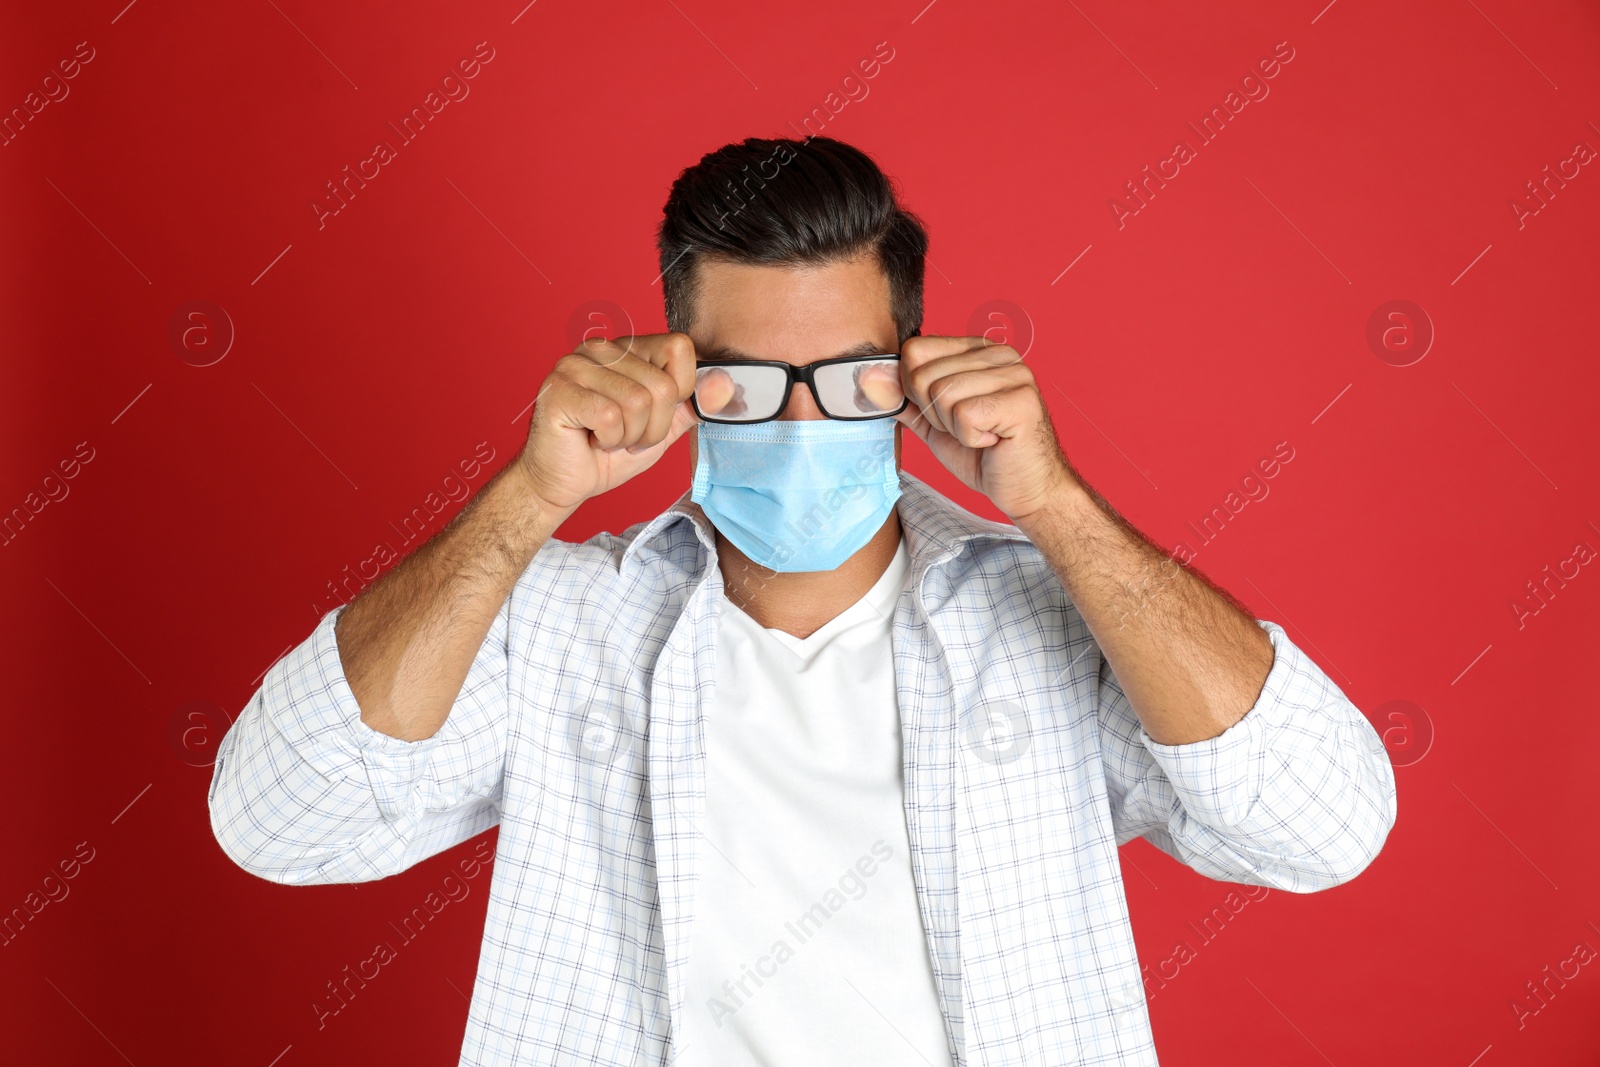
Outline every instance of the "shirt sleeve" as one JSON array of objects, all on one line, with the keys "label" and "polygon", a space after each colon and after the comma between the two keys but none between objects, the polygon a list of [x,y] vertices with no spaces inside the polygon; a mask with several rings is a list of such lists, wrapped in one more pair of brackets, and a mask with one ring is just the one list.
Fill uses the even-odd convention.
[{"label": "shirt sleeve", "polygon": [[1304,893],[1328,889],[1354,878],[1375,859],[1397,817],[1395,774],[1380,737],[1364,715],[1288,637],[1279,624],[1258,619],[1272,641],[1274,661],[1259,698],[1242,719],[1216,737],[1188,744],[1162,745],[1147,735],[1102,652],[1099,658],[1098,709],[1103,759],[1118,845],[1139,836],[1207,877]]},{"label": "shirt sleeve", "polygon": [[224,853],[246,871],[282,884],[318,884],[367,881],[393,875],[498,823],[509,714],[507,634],[510,598],[497,614],[443,726],[430,738],[409,742],[367,727],[342,668],[334,628],[345,605],[324,615],[309,637],[273,666],[219,746],[208,797],[212,829]]}]

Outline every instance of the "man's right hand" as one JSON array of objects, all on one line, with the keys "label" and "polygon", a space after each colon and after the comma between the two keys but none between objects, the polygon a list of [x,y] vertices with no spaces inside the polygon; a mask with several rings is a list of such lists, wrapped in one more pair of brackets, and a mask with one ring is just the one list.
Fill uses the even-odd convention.
[{"label": "man's right hand", "polygon": [[517,461],[526,484],[543,507],[568,514],[589,498],[608,491],[651,467],[697,419],[688,401],[695,382],[695,351],[689,336],[676,332],[605,340],[590,339],[559,360],[540,389],[530,423],[528,439]]}]

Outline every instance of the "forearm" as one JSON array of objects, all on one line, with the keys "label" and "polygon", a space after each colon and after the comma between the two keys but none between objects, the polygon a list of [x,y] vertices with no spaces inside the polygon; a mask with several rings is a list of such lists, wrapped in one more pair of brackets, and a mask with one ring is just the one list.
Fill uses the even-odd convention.
[{"label": "forearm", "polygon": [[1017,523],[1045,556],[1090,629],[1148,735],[1160,744],[1181,745],[1216,737],[1240,719],[1255,705],[1275,658],[1270,639],[1250,615],[1199,576],[1146,540],[1082,481],[1073,476],[1050,503]]},{"label": "forearm", "polygon": [[534,555],[571,512],[542,506],[525,484],[520,463],[514,461],[496,475],[444,529],[362,592],[339,616],[336,632],[340,662],[361,710],[361,720],[373,729],[409,742],[433,736],[445,721],[494,618]]}]

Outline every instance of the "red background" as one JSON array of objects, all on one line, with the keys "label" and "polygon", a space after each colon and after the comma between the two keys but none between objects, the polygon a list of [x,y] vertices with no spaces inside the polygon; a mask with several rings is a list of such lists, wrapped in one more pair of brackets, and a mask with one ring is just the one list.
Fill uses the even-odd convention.
[{"label": "red background", "polygon": [[[1600,1044],[1600,963],[1538,1003],[1524,985],[1600,938],[1593,666],[1600,584],[1592,562],[1538,605],[1525,585],[1600,538],[1593,326],[1600,177],[1589,164],[1520,225],[1510,202],[1582,142],[1600,148],[1600,16],[1581,3],[1234,3],[1202,13],[1181,5],[813,2],[780,7],[699,1],[319,5],[300,0],[223,4],[11,4],[3,18],[0,108],[15,108],[85,39],[95,56],[0,152],[5,215],[0,509],[71,489],[7,534],[0,556],[9,698],[0,909],[20,908],[82,841],[94,856],[0,951],[1,1059],[22,1063],[455,1064],[487,901],[487,875],[320,1031],[312,1001],[480,843],[473,841],[380,884],[287,889],[245,875],[215,845],[207,820],[208,752],[270,664],[336,603],[328,584],[357,569],[485,441],[495,458],[468,482],[474,490],[523,443],[529,403],[586,303],[609,300],[643,333],[664,328],[652,235],[671,179],[704,152],[744,135],[785,135],[883,41],[894,57],[823,130],[873,152],[932,230],[926,333],[963,333],[986,300],[1010,300],[1009,339],[1024,336],[1068,454],[1115,506],[1162,545],[1198,547],[1196,566],[1290,634],[1386,733],[1399,765],[1399,821],[1379,859],[1353,883],[1311,897],[1271,892],[1206,944],[1191,928],[1229,892],[1138,841],[1122,850],[1140,960],[1154,969],[1183,940],[1196,952],[1150,1001],[1163,1064],[1594,1064]],[[311,203],[483,40],[495,51],[469,88],[320,230]],[[683,442],[649,475],[583,508],[561,533],[570,540],[653,516],[688,486]],[[1420,305],[1437,334],[1424,359],[1397,367],[1367,343],[1368,317],[1394,298]],[[1283,40],[1295,55],[1211,145],[1188,130]],[[1295,457],[1203,548],[1190,530],[1282,441]],[[1119,229],[1108,202],[1182,137],[1199,155]],[[184,348],[167,338],[173,314],[193,299],[220,305],[237,333],[224,359],[198,367],[225,331],[212,312]],[[994,515],[908,439],[906,467],[975,510]],[[70,480],[46,479],[83,441],[93,452]],[[1378,714],[1391,699],[1418,706],[1409,720]]]}]

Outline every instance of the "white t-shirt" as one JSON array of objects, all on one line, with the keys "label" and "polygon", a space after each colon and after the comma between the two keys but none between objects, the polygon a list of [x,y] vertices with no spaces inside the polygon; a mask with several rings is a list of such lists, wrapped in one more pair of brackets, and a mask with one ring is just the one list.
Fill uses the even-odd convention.
[{"label": "white t-shirt", "polygon": [[911,871],[903,801],[902,739],[891,647],[892,617],[910,565],[903,539],[887,571],[860,600],[806,639],[762,627],[728,600],[719,605],[716,696],[706,722],[706,805],[695,916],[688,953],[685,1024],[676,1065],[689,1065],[859,1063],[947,1067],[951,1061]]}]

